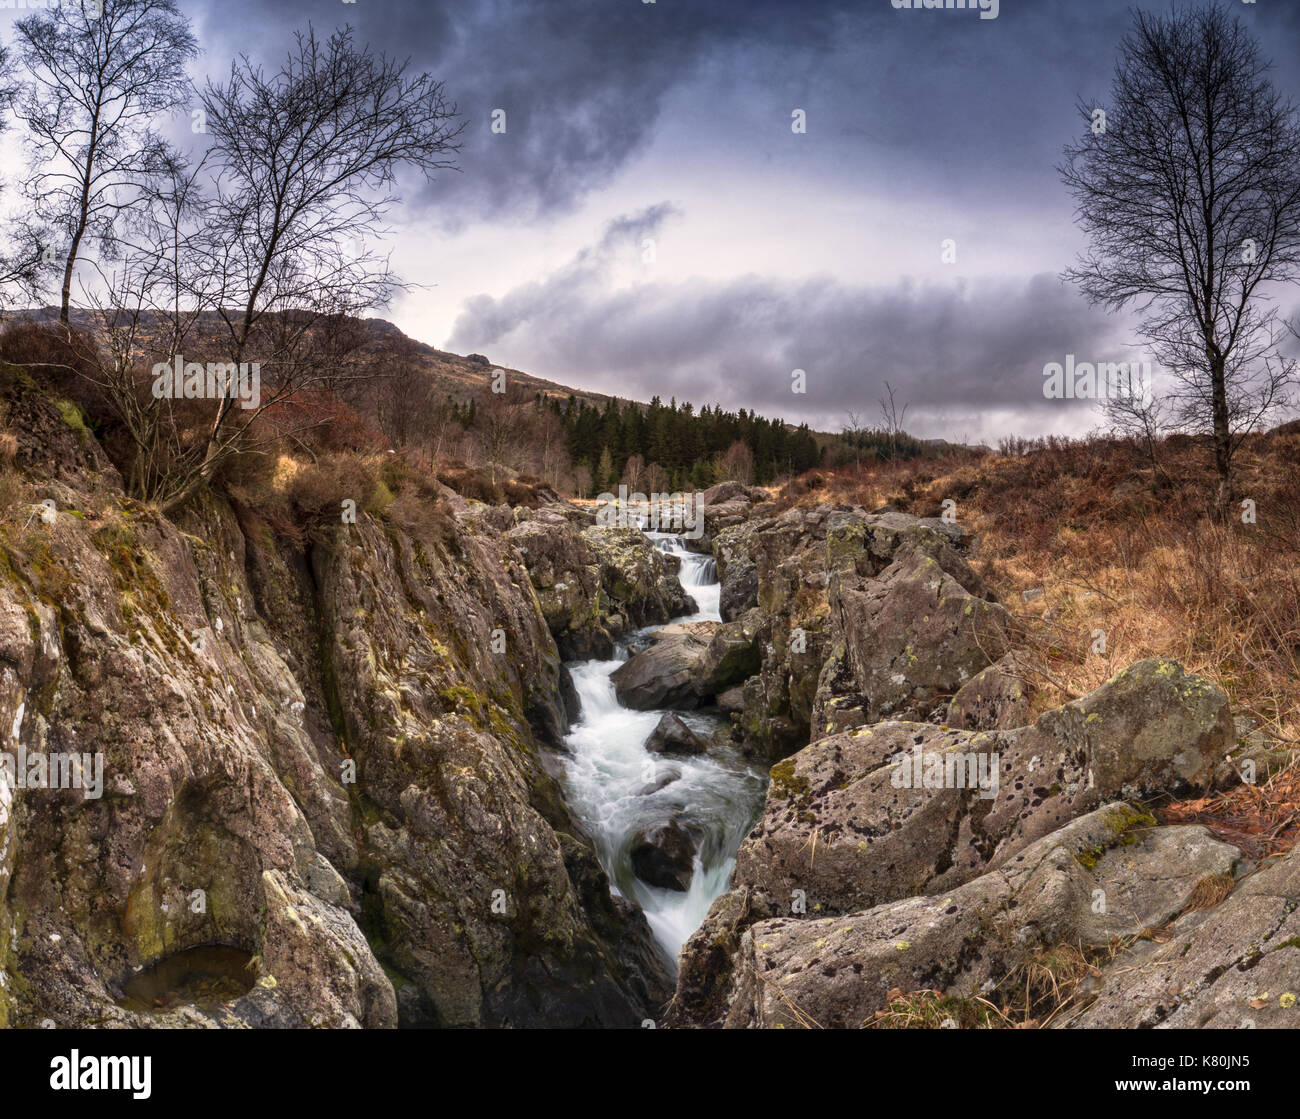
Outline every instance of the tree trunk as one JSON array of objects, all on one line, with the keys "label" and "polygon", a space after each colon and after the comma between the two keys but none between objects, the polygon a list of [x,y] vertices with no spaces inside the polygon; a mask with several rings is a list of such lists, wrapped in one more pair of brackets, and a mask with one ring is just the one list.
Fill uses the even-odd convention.
[{"label": "tree trunk", "polygon": [[61,294],[60,324],[66,327],[70,324],[70,296],[72,279],[80,243],[85,226],[80,224],[73,237],[65,265]]},{"label": "tree trunk", "polygon": [[1216,472],[1218,476],[1218,488],[1216,502],[1219,513],[1226,517],[1233,499],[1233,491],[1231,473],[1231,437],[1227,396],[1225,362],[1221,355],[1213,352],[1210,356],[1212,392],[1213,447]]}]

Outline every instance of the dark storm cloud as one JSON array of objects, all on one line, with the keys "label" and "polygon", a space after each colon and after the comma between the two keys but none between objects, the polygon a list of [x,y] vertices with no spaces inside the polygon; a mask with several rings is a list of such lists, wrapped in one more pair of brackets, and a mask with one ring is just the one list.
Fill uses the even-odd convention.
[{"label": "dark storm cloud", "polygon": [[[1120,319],[1092,310],[1054,276],[1038,275],[1026,280],[854,287],[826,277],[789,283],[756,276],[675,284],[644,283],[616,291],[609,290],[614,265],[629,260],[645,236],[656,236],[668,215],[660,206],[610,225],[599,242],[542,282],[524,285],[500,298],[481,296],[468,300],[447,347],[458,352],[485,351],[506,364],[530,357],[529,370],[565,382],[644,400],[654,395],[751,409],[833,427],[851,410],[873,422],[886,379],[909,405],[908,427],[926,435],[953,435],[955,426],[990,410],[1013,410],[1044,430],[1061,425],[1065,404],[1044,400],[1042,366],[1072,353],[1081,361],[1128,360]],[[807,393],[799,396],[791,390],[793,369],[806,371]]]},{"label": "dark storm cloud", "polygon": [[[857,0],[812,0],[799,5],[768,0],[729,0],[723,3],[641,3],[637,0],[579,3],[568,0],[521,0],[511,3],[459,0],[425,3],[366,0],[343,5],[297,0],[271,5],[261,0],[239,0],[211,9],[201,7],[208,71],[221,71],[226,55],[244,51],[273,62],[293,34],[311,22],[322,30],[350,22],[365,41],[440,78],[467,123],[462,158],[463,176],[446,176],[423,200],[459,216],[522,220],[568,206],[606,181],[652,137],[666,94],[723,49],[768,42],[805,54],[828,48],[842,15],[862,8]],[[506,134],[489,131],[494,109],[506,110]],[[760,80],[752,72],[741,80]]]},{"label": "dark storm cloud", "polygon": [[[432,189],[412,193],[410,200],[441,221],[522,221],[571,206],[604,184],[662,129],[665,105],[673,91],[698,84],[702,90],[681,155],[684,171],[696,156],[760,150],[779,141],[792,104],[809,109],[810,128],[802,156],[826,172],[917,190],[997,190],[1028,198],[1054,182],[1053,164],[1072,129],[1074,96],[1103,95],[1110,81],[1115,45],[1129,22],[1128,0],[1043,4],[1005,0],[997,20],[982,21],[974,11],[895,11],[886,0],[676,0],[575,3],[571,0],[359,0],[354,4],[301,0],[237,0],[190,9],[200,19],[209,70],[220,71],[239,50],[274,62],[296,29],[352,23],[366,41],[442,78],[468,125],[459,175],[443,175]],[[710,114],[710,92],[757,106],[772,119],[772,129],[737,135],[734,123]],[[1266,43],[1283,41],[1291,14],[1271,10],[1277,5],[1237,6],[1243,19],[1259,26]],[[506,134],[490,133],[492,110],[506,109]]]},{"label": "dark storm cloud", "polygon": [[[675,0],[578,3],[569,0],[358,0],[356,4],[302,0],[235,0],[190,8],[200,21],[209,71],[220,71],[237,51],[274,62],[296,29],[353,24],[366,41],[443,79],[467,123],[460,175],[444,174],[432,188],[411,191],[409,201],[443,223],[456,225],[477,219],[513,222],[568,208],[605,183],[653,138],[672,90],[699,81],[769,109],[777,125],[796,103],[810,113],[809,158],[835,165],[839,174],[889,180],[905,190],[991,189],[1028,198],[1054,182],[1053,164],[1072,127],[1074,96],[1102,95],[1109,84],[1115,45],[1129,22],[1129,0],[1045,3],[1004,0],[997,20],[982,21],[974,11],[895,11],[886,0]],[[772,143],[782,129],[743,137],[726,131],[703,104],[691,120],[698,125],[681,158]],[[1264,35],[1266,47],[1293,33],[1297,15],[1272,5],[1233,6]],[[492,110],[506,109],[506,134],[490,133]],[[1295,60],[1279,58],[1293,79]]]}]

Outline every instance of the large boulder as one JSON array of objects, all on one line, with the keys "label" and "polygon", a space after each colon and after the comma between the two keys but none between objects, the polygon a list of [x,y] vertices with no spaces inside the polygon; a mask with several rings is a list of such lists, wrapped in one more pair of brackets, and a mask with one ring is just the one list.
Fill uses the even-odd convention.
[{"label": "large boulder", "polygon": [[703,1022],[716,1017],[740,933],[751,922],[786,913],[792,897],[804,898],[809,912],[821,916],[848,914],[918,894],[949,890],[1007,864],[1028,846],[1109,800],[1207,788],[1232,741],[1233,728],[1226,697],[1205,680],[1187,674],[1173,661],[1150,660],[1132,666],[1085,698],[1045,713],[1031,726],[1003,732],[965,732],[919,723],[888,722],[830,735],[773,767],[764,814],[739,849],[730,893],[717,900],[703,926],[683,949],[673,1014],[679,1022]]},{"label": "large boulder", "polygon": [[754,536],[761,527],[761,522],[741,521],[713,535],[712,546],[720,585],[719,596],[719,609],[723,620],[731,621],[757,605],[758,587],[758,575],[754,552]]},{"label": "large boulder", "polygon": [[632,630],[693,612],[694,606],[678,580],[678,559],[653,547],[650,541],[637,530],[588,526],[553,508],[514,510],[514,523],[503,533],[523,557],[539,606],[565,660],[611,657],[616,640]]},{"label": "large boulder", "polygon": [[1186,675],[1176,661],[1142,661],[1082,699],[1045,713],[1033,726],[1002,732],[963,732],[927,724],[887,722],[825,738],[774,768],[765,814],[737,853],[736,880],[776,898],[800,887],[827,912],[842,913],[927,890],[948,888],[997,866],[1020,849],[1111,798],[1205,790],[1234,738],[1227,700],[1210,682]]},{"label": "large boulder", "polygon": [[645,743],[645,748],[653,753],[687,755],[697,755],[706,752],[708,745],[706,741],[692,730],[679,716],[672,712],[665,712]]},{"label": "large boulder", "polygon": [[[761,659],[759,669],[744,682],[745,705],[740,724],[745,751],[768,762],[779,760],[821,734],[893,715],[923,718],[934,706],[921,710],[929,699],[945,698],[990,660],[974,651],[975,639],[1001,609],[979,598],[983,588],[960,553],[965,541],[961,529],[940,519],[923,519],[896,512],[870,513],[860,507],[820,505],[747,520],[719,532],[712,543],[721,581],[720,612],[729,623],[758,615],[754,627]],[[931,564],[947,581],[927,600]],[[918,681],[910,690],[898,682],[905,667],[913,669]],[[978,599],[978,619],[961,614],[968,600]],[[903,570],[907,555],[924,571]],[[935,602],[953,595],[959,587],[961,602]],[[899,620],[911,608],[920,609],[915,619]],[[956,664],[947,672],[943,661],[954,653]],[[893,628],[878,633],[877,619]],[[918,631],[910,649],[906,634]]]},{"label": "large boulder", "polygon": [[738,713],[743,710],[744,702],[743,688],[733,687],[719,693],[715,698],[716,706],[725,714]]},{"label": "large boulder", "polygon": [[632,869],[637,877],[651,886],[681,892],[688,891],[692,877],[697,847],[696,839],[678,821],[670,821],[640,831],[632,838],[629,853]]},{"label": "large boulder", "polygon": [[713,547],[722,583],[720,600],[722,616],[733,624],[741,622],[754,637],[759,664],[744,682],[744,708],[740,723],[745,751],[768,762],[790,753],[808,740],[808,729],[817,680],[825,654],[828,613],[826,598],[825,544],[827,529],[836,516],[866,516],[865,512],[821,506],[748,521],[720,533]]},{"label": "large boulder", "polygon": [[748,486],[738,481],[723,481],[707,489],[700,495],[703,504],[707,509],[739,501],[750,505],[765,500],[767,495],[761,488]]},{"label": "large boulder", "polygon": [[899,900],[850,915],[818,919],[788,916],[756,923],[742,935],[725,1023],[728,1028],[851,1028],[869,1025],[890,1002],[917,992],[939,994],[949,1015],[972,1009],[977,1015],[993,1001],[1019,1002],[1015,984],[1024,984],[1025,967],[1046,950],[1100,947],[1162,925],[1192,904],[1203,880],[1230,879],[1240,853],[1199,827],[1156,828],[1151,818],[1118,803],[1095,811],[1029,846],[1001,868],[943,893]]},{"label": "large boulder", "polygon": [[707,552],[712,550],[713,540],[723,531],[749,519],[756,504],[767,500],[767,494],[761,488],[749,487],[735,480],[716,484],[703,492],[700,497],[703,508],[703,530],[691,545],[695,549]]},{"label": "large boulder", "polygon": [[949,697],[1006,651],[1011,619],[1003,607],[970,593],[929,550],[908,545],[877,578],[836,578],[831,585],[831,602],[859,691],[868,701],[868,722],[888,718],[924,719],[940,699]]},{"label": "large boulder", "polygon": [[1022,650],[1012,650],[996,662],[976,674],[956,692],[949,704],[945,716],[945,724],[957,729],[976,730],[1000,730],[1022,726],[1029,722],[1032,703],[1032,690],[1028,657]]},{"label": "large boulder", "polygon": [[626,706],[639,710],[650,710],[667,707],[692,708],[700,705],[698,666],[708,649],[718,627],[715,622],[686,622],[666,626],[654,632],[649,646],[631,657],[612,673],[610,678],[620,702]]},{"label": "large boulder", "polygon": [[698,664],[697,692],[703,698],[712,697],[740,684],[759,671],[761,666],[760,635],[762,628],[761,612],[755,609],[733,621],[719,625]]}]

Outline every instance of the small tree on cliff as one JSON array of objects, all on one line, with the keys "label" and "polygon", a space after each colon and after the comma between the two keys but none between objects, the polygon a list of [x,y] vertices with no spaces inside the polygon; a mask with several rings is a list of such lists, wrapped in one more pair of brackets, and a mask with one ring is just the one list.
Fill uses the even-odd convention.
[{"label": "small tree on cliff", "polygon": [[157,496],[168,509],[186,500],[223,462],[241,449],[258,418],[269,409],[289,409],[304,394],[341,389],[336,327],[346,332],[351,317],[384,303],[403,286],[375,245],[383,241],[399,172],[431,177],[436,170],[451,168],[462,126],[440,83],[355,43],[348,27],[321,41],[312,30],[298,34],[279,69],[271,74],[245,57],[235,61],[225,82],[206,84],[201,96],[210,137],[209,161],[216,178],[200,236],[206,248],[212,290],[205,292],[220,322],[219,352],[230,363],[259,362],[263,378],[260,407],[242,413],[231,396],[219,401],[204,438],[178,457],[167,485]]},{"label": "small tree on cliff", "polygon": [[1211,433],[1221,512],[1232,500],[1232,458],[1242,439],[1287,398],[1295,365],[1279,353],[1276,313],[1269,305],[1270,288],[1300,275],[1300,131],[1295,110],[1271,85],[1256,42],[1239,21],[1217,5],[1160,16],[1139,12],[1121,46],[1109,105],[1079,105],[1088,127],[1081,143],[1067,147],[1060,174],[1078,202],[1078,219],[1091,240],[1091,249],[1067,275],[1093,303],[1116,310],[1133,304],[1144,314],[1140,329],[1174,380],[1168,399],[1178,425]]}]

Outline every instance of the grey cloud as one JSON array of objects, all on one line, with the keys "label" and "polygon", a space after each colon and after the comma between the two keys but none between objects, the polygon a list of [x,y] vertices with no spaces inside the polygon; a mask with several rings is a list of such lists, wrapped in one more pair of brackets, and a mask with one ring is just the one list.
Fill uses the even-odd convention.
[{"label": "grey cloud", "polygon": [[[795,103],[809,110],[810,126],[801,150],[822,175],[871,183],[885,181],[922,197],[946,191],[973,197],[992,191],[1030,204],[1056,181],[1053,168],[1065,140],[1080,126],[1074,114],[1075,95],[1103,96],[1109,85],[1116,44],[1129,23],[1130,0],[1043,4],[1007,0],[995,21],[964,11],[894,11],[885,0],[666,0],[653,4],[622,0],[585,4],[562,0],[362,0],[354,5],[305,0],[227,0],[193,6],[212,71],[222,71],[232,53],[245,50],[273,65],[295,29],[352,22],[366,41],[443,79],[469,125],[461,158],[463,172],[408,191],[411,212],[456,230],[473,221],[522,222],[570,208],[607,183],[661,130],[670,94],[686,88],[700,95],[680,157],[686,174],[695,158],[725,149],[763,151],[782,130],[733,136],[725,114],[710,113],[716,97],[756,106],[778,122]],[[1297,15],[1287,5],[1233,5],[1242,18],[1257,25],[1267,51],[1292,35]],[[1297,64],[1288,52],[1279,54],[1279,78],[1295,81]],[[491,112],[506,109],[507,133],[490,133]]]},{"label": "grey cloud", "polygon": [[[750,409],[834,427],[850,409],[873,418],[886,379],[909,405],[909,426],[923,435],[944,435],[976,413],[1002,410],[1018,417],[1021,430],[1046,431],[1069,426],[1065,412],[1073,408],[1075,422],[1086,405],[1048,401],[1042,396],[1043,365],[1072,353],[1080,360],[1128,360],[1126,319],[1093,310],[1053,275],[1037,275],[1026,281],[974,281],[950,284],[901,282],[887,287],[854,287],[826,277],[790,283],[753,275],[722,281],[650,282],[610,291],[609,261],[639,237],[660,227],[666,215],[657,209],[607,229],[600,241],[544,281],[522,286],[501,297],[479,296],[468,301],[446,346],[460,352],[475,350],[559,381],[641,399],[656,395]],[[807,394],[791,393],[792,370],[807,372]]]}]

